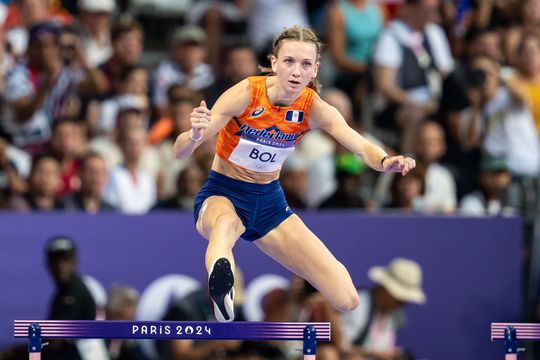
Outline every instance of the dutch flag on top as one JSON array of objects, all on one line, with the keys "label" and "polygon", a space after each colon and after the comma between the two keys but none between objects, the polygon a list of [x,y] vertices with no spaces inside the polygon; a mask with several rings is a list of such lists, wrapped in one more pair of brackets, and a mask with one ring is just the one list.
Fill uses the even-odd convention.
[{"label": "dutch flag on top", "polygon": [[304,113],[302,110],[287,110],[285,114],[285,121],[299,123],[303,121],[303,117]]}]

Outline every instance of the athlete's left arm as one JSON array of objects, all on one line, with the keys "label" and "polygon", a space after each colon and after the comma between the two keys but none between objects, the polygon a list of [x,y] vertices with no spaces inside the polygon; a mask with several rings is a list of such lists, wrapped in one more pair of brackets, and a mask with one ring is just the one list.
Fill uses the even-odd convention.
[{"label": "athlete's left arm", "polygon": [[415,167],[415,160],[411,158],[400,155],[394,156],[389,156],[382,148],[371,142],[350,127],[338,110],[321,99],[317,95],[313,101],[309,114],[310,129],[318,128],[322,129],[348,149],[359,156],[372,168],[379,171],[385,171],[398,172],[404,175]]}]

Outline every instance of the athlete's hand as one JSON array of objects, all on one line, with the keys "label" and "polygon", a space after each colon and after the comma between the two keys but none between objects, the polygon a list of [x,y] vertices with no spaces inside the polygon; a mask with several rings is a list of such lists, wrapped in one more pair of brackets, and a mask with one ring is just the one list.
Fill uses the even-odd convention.
[{"label": "athlete's hand", "polygon": [[193,109],[190,115],[191,129],[190,138],[195,141],[201,140],[205,132],[209,125],[211,117],[211,111],[207,108],[206,101],[202,100],[199,107]]},{"label": "athlete's hand", "polygon": [[405,175],[416,166],[416,161],[412,158],[400,155],[398,156],[393,156],[386,159],[382,162],[383,167],[383,171],[388,172],[393,172],[400,173],[403,175]]}]

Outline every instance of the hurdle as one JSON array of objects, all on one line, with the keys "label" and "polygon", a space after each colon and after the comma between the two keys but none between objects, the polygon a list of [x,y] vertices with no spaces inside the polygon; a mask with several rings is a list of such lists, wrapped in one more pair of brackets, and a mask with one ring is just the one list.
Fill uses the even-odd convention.
[{"label": "hurdle", "polygon": [[233,322],[228,323],[210,322],[166,321],[122,321],[60,320],[14,320],[14,337],[19,338],[28,338],[28,346],[29,360],[41,360],[42,339],[138,339],[171,340],[183,339],[200,340],[270,340],[303,341],[303,352],[305,360],[311,360],[316,358],[316,347],[317,341],[331,341],[331,327],[329,322]]},{"label": "hurdle", "polygon": [[536,323],[491,323],[491,340],[504,340],[505,350],[505,360],[517,360],[519,352],[525,350],[522,348],[518,348],[518,340],[525,341],[540,341],[540,324]]}]

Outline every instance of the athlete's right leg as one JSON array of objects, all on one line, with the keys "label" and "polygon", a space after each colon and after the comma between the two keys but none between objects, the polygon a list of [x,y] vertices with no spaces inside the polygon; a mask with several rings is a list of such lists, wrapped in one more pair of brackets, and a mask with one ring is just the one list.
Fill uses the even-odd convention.
[{"label": "athlete's right leg", "polygon": [[200,235],[208,240],[208,244],[205,257],[205,263],[207,271],[210,272],[216,260],[223,257],[227,258],[231,263],[232,268],[234,271],[234,260],[232,250],[236,242],[245,230],[241,220],[237,214],[233,205],[226,197],[220,196],[210,196],[204,202],[199,213],[196,228]]},{"label": "athlete's right leg", "polygon": [[222,196],[211,196],[205,200],[200,210],[196,226],[199,233],[208,240],[208,244],[205,257],[205,263],[209,276],[208,284],[210,295],[214,303],[214,312],[218,321],[232,321],[234,318],[233,303],[234,293],[233,287],[234,281],[233,275],[234,267],[234,259],[232,250],[236,242],[245,229],[230,200]]}]

